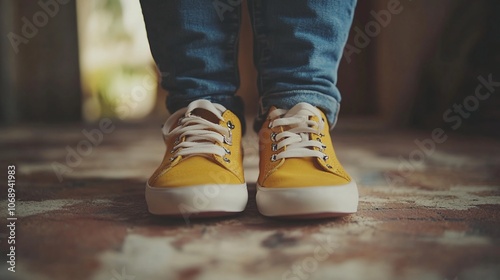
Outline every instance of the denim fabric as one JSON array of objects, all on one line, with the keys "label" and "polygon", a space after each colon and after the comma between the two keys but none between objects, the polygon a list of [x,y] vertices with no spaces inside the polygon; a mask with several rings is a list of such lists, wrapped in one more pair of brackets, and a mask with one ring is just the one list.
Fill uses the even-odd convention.
[{"label": "denim fabric", "polygon": [[[254,59],[258,74],[258,86],[261,104],[256,125],[256,130],[271,106],[288,109],[300,102],[307,102],[322,109],[326,115],[331,126],[336,122],[341,96],[336,86],[337,78],[337,70],[352,21],[356,0],[248,0],[249,9],[255,37]],[[243,107],[241,99],[234,95],[239,86],[239,76],[237,62],[237,50],[241,12],[241,0],[141,0],[142,7],[152,54],[163,76],[162,85],[169,93],[167,100],[167,107],[171,113],[185,106],[192,101],[198,99],[206,99],[221,104],[235,113],[243,120]]]}]

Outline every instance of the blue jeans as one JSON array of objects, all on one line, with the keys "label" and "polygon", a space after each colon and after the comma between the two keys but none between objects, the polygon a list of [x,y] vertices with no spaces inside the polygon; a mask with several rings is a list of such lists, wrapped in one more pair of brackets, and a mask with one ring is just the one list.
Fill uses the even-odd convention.
[{"label": "blue jeans", "polygon": [[[306,102],[318,107],[325,113],[331,126],[336,122],[341,96],[336,86],[337,78],[337,71],[352,21],[356,0],[248,0],[249,9],[254,33],[254,62],[258,72],[258,86],[261,104],[255,128],[260,129],[259,125],[272,105],[286,110],[301,102]],[[170,113],[187,106],[192,100],[205,99],[221,104],[239,116],[243,120],[243,105],[241,100],[235,93],[239,86],[237,54],[242,0],[141,0],[142,8],[152,54],[162,74],[162,85],[169,93],[167,100],[167,107]]]}]

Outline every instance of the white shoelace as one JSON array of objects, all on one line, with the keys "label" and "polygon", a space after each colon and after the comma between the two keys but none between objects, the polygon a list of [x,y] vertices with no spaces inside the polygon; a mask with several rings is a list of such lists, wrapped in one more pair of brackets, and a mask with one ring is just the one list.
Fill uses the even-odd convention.
[{"label": "white shoelace", "polygon": [[[310,134],[320,134],[324,127],[324,122],[318,109],[307,103],[300,103],[289,110],[279,109],[272,111],[269,115],[270,121],[270,128],[282,126],[287,126],[291,128],[276,134],[274,137],[276,144],[276,151],[286,146],[286,150],[276,154],[274,160],[290,158],[316,157],[325,159],[326,155],[322,151],[325,147],[321,142],[315,139],[309,139]],[[309,119],[314,115],[320,120],[317,122]],[[315,147],[320,150],[311,149]]]},{"label": "white shoelace", "polygon": [[[189,104],[188,107],[181,109],[168,118],[162,129],[163,134],[167,137],[176,137],[175,145],[173,148],[174,153],[173,158],[180,156],[203,155],[209,155],[213,154],[222,156],[229,152],[221,146],[223,142],[230,143],[231,139],[231,131],[227,128],[198,116],[191,114],[196,109],[203,109],[210,112],[220,120],[224,121],[222,114],[226,109],[222,105],[212,103],[206,100],[197,100]],[[171,129],[178,121],[178,126],[171,130]],[[184,141],[179,140],[184,138]]]}]

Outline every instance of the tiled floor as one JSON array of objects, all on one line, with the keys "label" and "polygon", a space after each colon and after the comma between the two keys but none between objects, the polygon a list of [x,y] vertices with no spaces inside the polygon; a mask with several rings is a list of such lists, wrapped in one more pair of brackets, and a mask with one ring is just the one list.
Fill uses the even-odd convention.
[{"label": "tiled floor", "polygon": [[[82,144],[86,137],[79,126],[43,126],[0,129],[1,194],[6,199],[6,165],[16,164],[16,208],[16,273],[7,272],[6,256],[8,232],[1,226],[2,263],[0,267],[0,279],[93,279],[97,280],[146,279],[389,279],[483,279],[500,279],[500,144],[498,140],[450,134],[444,143],[436,144],[434,150],[424,155],[415,141],[431,137],[431,132],[360,130],[349,129],[349,121],[344,121],[333,135],[339,157],[359,184],[361,199],[358,213],[350,217],[330,220],[292,222],[264,218],[257,212],[254,199],[257,170],[257,148],[255,135],[249,133],[245,139],[246,167],[250,198],[246,211],[241,215],[224,219],[174,221],[149,215],[143,198],[144,182],[162,158],[163,148],[158,126],[144,125],[118,125],[113,131],[103,134],[102,142],[93,147]],[[7,201],[1,200],[2,217],[6,216]],[[79,149],[81,153],[76,155],[69,151]]]}]

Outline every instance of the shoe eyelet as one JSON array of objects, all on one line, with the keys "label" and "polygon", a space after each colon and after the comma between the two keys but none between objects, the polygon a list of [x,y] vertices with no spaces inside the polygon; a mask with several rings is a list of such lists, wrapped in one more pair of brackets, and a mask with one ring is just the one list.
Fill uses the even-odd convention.
[{"label": "shoe eyelet", "polygon": [[274,153],[271,157],[271,161],[274,162],[277,160],[277,155],[275,154]]},{"label": "shoe eyelet", "polygon": [[273,142],[276,142],[276,139],[277,133],[273,132],[274,133],[271,133],[270,137]]},{"label": "shoe eyelet", "polygon": [[228,130],[229,134],[229,136],[222,136],[224,137],[223,141],[228,145],[232,146],[232,134],[231,130]]},{"label": "shoe eyelet", "polygon": [[231,155],[231,151],[228,149],[223,147],[223,149],[224,149],[226,154]]},{"label": "shoe eyelet", "polygon": [[228,163],[230,163],[230,159],[229,159],[225,157],[223,157],[223,160]]},{"label": "shoe eyelet", "polygon": [[334,168],[329,164],[327,164],[326,167],[330,169]]},{"label": "shoe eyelet", "polygon": [[320,137],[324,137],[326,135],[322,133],[319,134]]},{"label": "shoe eyelet", "polygon": [[316,138],[316,141],[321,142],[323,141],[319,138]]},{"label": "shoe eyelet", "polygon": [[232,130],[233,128],[234,130],[235,126],[231,121],[228,121],[227,124],[228,128]]},{"label": "shoe eyelet", "polygon": [[330,158],[326,155],[324,156],[323,157],[324,162],[325,161],[329,159]]},{"label": "shoe eyelet", "polygon": [[268,128],[272,128],[272,121],[269,121],[268,126]]},{"label": "shoe eyelet", "polygon": [[178,136],[174,142],[175,146],[176,145],[180,143],[180,140]]},{"label": "shoe eyelet", "polygon": [[176,156],[172,157],[171,156],[169,160],[171,161],[169,162],[172,162],[178,157]]},{"label": "shoe eyelet", "polygon": [[274,152],[278,150],[276,142],[275,144],[274,142],[271,146],[271,150]]}]

